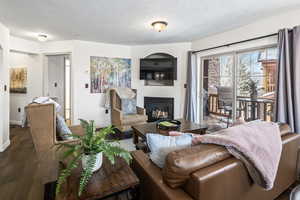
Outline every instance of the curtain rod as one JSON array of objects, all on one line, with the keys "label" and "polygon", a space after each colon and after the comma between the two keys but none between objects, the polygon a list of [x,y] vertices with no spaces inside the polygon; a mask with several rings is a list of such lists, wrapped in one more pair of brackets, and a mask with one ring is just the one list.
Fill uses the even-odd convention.
[{"label": "curtain rod", "polygon": [[261,39],[274,36],[278,35],[278,33],[275,33],[271,34],[262,36],[249,39],[236,42],[226,44],[218,46],[208,48],[194,51],[192,51],[193,55],[195,53],[197,53],[210,50],[226,47],[230,47],[229,46],[238,44],[247,42]]}]

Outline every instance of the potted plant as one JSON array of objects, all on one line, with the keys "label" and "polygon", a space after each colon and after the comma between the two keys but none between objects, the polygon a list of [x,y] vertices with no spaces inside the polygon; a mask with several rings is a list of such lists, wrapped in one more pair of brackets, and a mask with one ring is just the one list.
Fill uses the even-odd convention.
[{"label": "potted plant", "polygon": [[[108,134],[113,134],[115,129],[111,126],[101,129],[97,132],[94,125],[94,121],[90,121],[90,122],[80,119],[81,124],[85,131],[85,135],[81,136],[73,134],[71,136],[79,140],[73,144],[61,144],[59,148],[65,147],[66,149],[63,154],[63,159],[70,159],[65,169],[62,170],[60,174],[57,182],[56,191],[57,195],[60,192],[61,186],[66,181],[67,177],[71,175],[72,170],[78,167],[80,162],[82,163],[82,170],[81,177],[79,185],[78,196],[80,196],[92,175],[96,171],[101,167],[103,154],[107,157],[109,161],[113,164],[115,163],[115,157],[117,156],[123,158],[128,164],[132,158],[129,152],[116,145],[116,141],[108,140],[107,137]],[[71,157],[71,159],[68,158]]]}]

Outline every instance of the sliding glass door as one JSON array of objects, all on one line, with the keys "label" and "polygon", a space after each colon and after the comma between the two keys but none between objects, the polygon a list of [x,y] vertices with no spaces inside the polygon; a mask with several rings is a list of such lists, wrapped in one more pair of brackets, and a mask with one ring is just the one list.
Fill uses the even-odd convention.
[{"label": "sliding glass door", "polygon": [[234,121],[239,118],[243,118],[245,121],[249,121],[259,119],[271,121],[273,118],[273,112],[276,82],[275,76],[277,60],[277,49],[273,47],[271,48],[264,48],[240,52],[234,52],[226,54],[210,56],[201,58],[200,89],[201,89],[199,101],[200,109],[200,121],[212,125],[216,125],[223,128],[228,126]]},{"label": "sliding glass door", "polygon": [[234,75],[234,65],[235,61],[234,58],[234,54],[227,54],[223,55],[218,55],[206,58],[203,61],[203,85],[201,95],[202,93],[203,106],[203,110],[201,119],[207,123],[212,124],[219,123],[223,125],[228,123],[229,124],[232,119],[233,115],[234,97],[234,83],[233,79]]},{"label": "sliding glass door", "polygon": [[276,76],[277,54],[277,48],[265,48],[256,50],[238,53],[237,56],[238,61],[237,70],[238,71],[237,76],[237,106],[238,110],[237,111],[238,115],[242,117],[247,121],[259,119],[269,121],[273,121],[273,110],[275,98]]}]

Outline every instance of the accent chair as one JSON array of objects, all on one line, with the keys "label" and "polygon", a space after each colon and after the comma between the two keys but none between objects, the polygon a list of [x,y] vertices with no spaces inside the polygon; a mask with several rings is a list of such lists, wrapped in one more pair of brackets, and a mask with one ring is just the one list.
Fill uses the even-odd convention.
[{"label": "accent chair", "polygon": [[[42,180],[43,184],[49,183],[57,180],[58,176],[58,170],[60,157],[62,150],[57,151],[58,145],[64,143],[74,143],[78,140],[68,140],[64,141],[59,139],[56,134],[56,115],[55,108],[54,104],[30,104],[25,108],[27,116],[28,123],[33,141],[36,153],[38,158],[39,164],[39,173],[41,173]],[[70,129],[72,133],[79,135],[84,135],[84,129],[80,126],[71,126]]]},{"label": "accent chair", "polygon": [[[120,131],[126,131],[130,130],[132,125],[142,124],[147,122],[148,118],[146,114],[146,110],[143,108],[136,106],[137,113],[135,114],[129,114],[127,115],[123,113],[122,108],[122,100],[114,89],[110,91],[111,111],[111,119],[112,125],[116,126]],[[132,90],[136,93],[138,92],[134,89]]]}]

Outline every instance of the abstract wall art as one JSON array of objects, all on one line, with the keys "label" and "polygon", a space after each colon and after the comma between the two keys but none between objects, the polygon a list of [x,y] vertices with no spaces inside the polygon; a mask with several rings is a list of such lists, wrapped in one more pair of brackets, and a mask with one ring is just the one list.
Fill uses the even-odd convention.
[{"label": "abstract wall art", "polygon": [[90,59],[90,64],[91,86],[91,93],[105,93],[108,88],[121,87],[126,87],[130,88],[131,86],[131,59],[123,58],[117,58],[99,57],[91,56]]},{"label": "abstract wall art", "polygon": [[10,68],[10,93],[27,93],[27,68],[25,67],[21,67],[23,68]]}]

